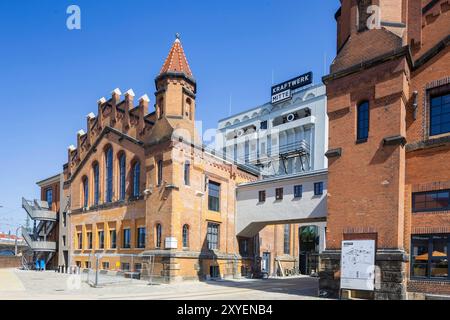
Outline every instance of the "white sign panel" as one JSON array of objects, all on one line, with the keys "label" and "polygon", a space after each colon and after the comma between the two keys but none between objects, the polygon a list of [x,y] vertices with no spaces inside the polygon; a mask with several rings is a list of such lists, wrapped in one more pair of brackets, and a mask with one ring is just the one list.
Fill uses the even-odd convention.
[{"label": "white sign panel", "polygon": [[177,249],[178,245],[177,244],[177,238],[173,237],[166,237],[165,240],[165,248],[168,249]]},{"label": "white sign panel", "polygon": [[284,101],[291,98],[291,91],[289,88],[288,90],[278,93],[272,96],[272,104]]},{"label": "white sign panel", "polygon": [[371,291],[374,291],[375,273],[375,240],[351,240],[351,241],[342,241],[341,266],[341,289],[347,289]]}]

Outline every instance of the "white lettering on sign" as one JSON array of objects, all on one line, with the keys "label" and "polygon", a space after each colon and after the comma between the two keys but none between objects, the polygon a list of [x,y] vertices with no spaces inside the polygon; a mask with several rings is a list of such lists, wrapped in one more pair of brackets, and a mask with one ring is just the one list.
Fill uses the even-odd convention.
[{"label": "white lettering on sign", "polygon": [[291,98],[291,90],[287,90],[282,92],[281,92],[272,96],[272,103],[277,103]]}]

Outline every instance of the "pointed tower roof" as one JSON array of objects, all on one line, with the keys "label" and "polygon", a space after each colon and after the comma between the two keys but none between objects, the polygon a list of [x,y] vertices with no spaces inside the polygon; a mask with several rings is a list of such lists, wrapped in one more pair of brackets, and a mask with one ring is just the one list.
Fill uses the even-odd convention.
[{"label": "pointed tower roof", "polygon": [[178,73],[184,73],[188,77],[193,78],[193,75],[186,58],[180,39],[179,34],[176,34],[176,38],[160,72],[160,75],[167,73],[173,72]]}]

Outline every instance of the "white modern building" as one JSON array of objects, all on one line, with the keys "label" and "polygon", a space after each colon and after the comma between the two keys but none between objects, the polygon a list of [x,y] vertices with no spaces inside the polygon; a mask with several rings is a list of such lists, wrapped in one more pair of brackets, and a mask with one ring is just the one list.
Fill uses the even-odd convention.
[{"label": "white modern building", "polygon": [[227,158],[231,159],[241,164],[249,164],[259,166],[264,177],[298,173],[327,168],[327,159],[325,155],[328,145],[328,122],[326,108],[326,98],[325,85],[316,85],[295,89],[291,95],[291,99],[274,104],[270,102],[263,105],[229,117],[219,121],[216,147],[225,154]]},{"label": "white modern building", "polygon": [[[241,184],[237,189],[236,220],[236,233],[239,239],[249,239],[253,244],[255,261],[260,261],[260,269],[271,274],[279,274],[280,269],[287,268],[290,262],[295,264],[294,269],[307,274],[317,272],[318,254],[325,249],[326,238],[327,196],[327,159],[325,154],[328,149],[328,129],[327,102],[325,85],[312,85],[312,73],[308,73],[272,87],[271,102],[226,118],[219,121],[216,142],[217,151],[238,164],[258,167],[261,173],[261,178],[258,182]],[[278,225],[284,225],[284,240],[275,231],[273,244],[262,244],[260,235],[264,234],[267,239],[267,229]],[[285,249],[280,252],[278,242],[283,241]],[[290,242],[294,250],[287,250]]]}]

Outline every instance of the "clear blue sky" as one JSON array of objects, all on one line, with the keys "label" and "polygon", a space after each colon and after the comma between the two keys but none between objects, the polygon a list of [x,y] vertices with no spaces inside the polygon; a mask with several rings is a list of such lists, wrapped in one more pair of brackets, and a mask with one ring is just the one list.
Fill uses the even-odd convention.
[{"label": "clear blue sky", "polygon": [[[233,114],[269,101],[272,81],[280,82],[308,71],[313,70],[316,84],[324,74],[325,55],[327,69],[335,54],[336,27],[333,15],[339,6],[338,0],[244,0],[209,1],[117,0],[0,0],[0,85],[1,107],[0,207],[0,231],[12,231],[25,221],[25,213],[21,208],[21,197],[34,198],[39,197],[39,190],[34,182],[60,172],[67,159],[67,146],[76,143],[76,131],[85,129],[87,113],[97,111],[96,101],[118,87],[124,92],[132,87],[138,97],[146,92],[154,103],[154,78],[158,73],[173,42],[175,33],[179,32],[190,65],[198,84],[196,119],[204,121],[203,128],[215,128],[218,120],[228,116],[231,93]],[[66,27],[66,8],[72,4],[80,5],[82,30],[69,31]]]}]

